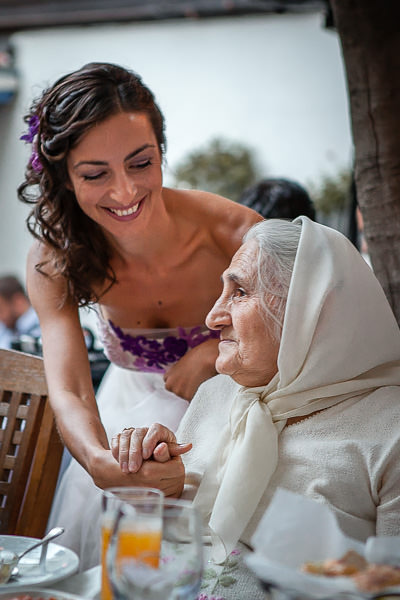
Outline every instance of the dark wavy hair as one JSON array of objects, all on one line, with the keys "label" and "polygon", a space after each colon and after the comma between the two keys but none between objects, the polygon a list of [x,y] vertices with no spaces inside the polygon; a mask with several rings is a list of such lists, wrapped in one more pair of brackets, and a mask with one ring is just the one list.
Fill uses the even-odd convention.
[{"label": "dark wavy hair", "polygon": [[117,280],[110,263],[111,253],[110,247],[100,227],[81,210],[72,191],[68,189],[67,157],[69,152],[93,126],[120,112],[142,112],[147,114],[153,128],[162,158],[166,148],[164,118],[151,92],[136,73],[116,65],[107,63],[90,63],[61,78],[33,102],[29,113],[24,117],[25,123],[37,122],[37,138],[33,140],[34,152],[26,168],[24,181],[18,188],[19,200],[34,206],[27,219],[27,226],[32,235],[52,249],[49,260],[35,265],[38,271],[50,277],[63,276],[68,284],[64,301],[69,297],[80,306],[86,306],[99,300],[99,295],[94,292],[94,287],[109,289]]}]

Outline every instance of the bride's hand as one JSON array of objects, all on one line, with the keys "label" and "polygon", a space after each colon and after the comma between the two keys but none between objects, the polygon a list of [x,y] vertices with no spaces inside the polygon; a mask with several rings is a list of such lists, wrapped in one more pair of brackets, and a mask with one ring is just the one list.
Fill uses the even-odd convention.
[{"label": "bride's hand", "polygon": [[193,444],[178,444],[174,433],[164,426],[156,423],[150,427],[134,428],[126,428],[120,433],[113,436],[111,442],[111,449],[113,457],[119,462],[122,472],[127,473],[136,473],[140,468],[144,460],[153,459],[158,462],[164,462],[188,452],[191,448]]}]

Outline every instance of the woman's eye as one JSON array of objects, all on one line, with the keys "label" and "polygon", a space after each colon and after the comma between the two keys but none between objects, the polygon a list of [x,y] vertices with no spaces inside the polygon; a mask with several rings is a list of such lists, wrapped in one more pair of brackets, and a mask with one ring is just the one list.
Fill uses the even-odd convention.
[{"label": "woman's eye", "polygon": [[102,172],[94,174],[86,174],[82,176],[85,181],[93,181],[101,178],[101,177],[106,173],[102,171]]},{"label": "woman's eye", "polygon": [[148,159],[147,159],[140,162],[137,162],[131,165],[130,168],[142,169],[147,167],[147,166],[151,165],[151,161]]},{"label": "woman's eye", "polygon": [[236,288],[232,293],[232,298],[236,299],[237,298],[241,298],[245,296],[246,296],[246,292],[241,288]]}]

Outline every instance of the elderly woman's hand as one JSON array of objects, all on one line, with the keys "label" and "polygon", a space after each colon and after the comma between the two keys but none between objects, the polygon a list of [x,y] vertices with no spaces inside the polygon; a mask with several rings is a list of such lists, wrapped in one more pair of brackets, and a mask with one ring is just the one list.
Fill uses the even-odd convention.
[{"label": "elderly woman's hand", "polygon": [[215,362],[218,355],[218,347],[219,339],[208,339],[208,340],[191,349],[176,363],[169,367],[164,375],[164,380],[166,389],[187,400],[191,401],[201,383],[216,375]]},{"label": "elderly woman's hand", "polygon": [[160,424],[156,423],[148,428],[126,428],[120,433],[112,437],[111,444],[111,449],[113,457],[119,462],[122,472],[127,473],[136,473],[140,468],[144,460],[152,459],[158,462],[166,462],[172,458],[179,456],[189,451],[192,446],[190,443],[184,444],[178,444],[174,433],[166,427]]}]

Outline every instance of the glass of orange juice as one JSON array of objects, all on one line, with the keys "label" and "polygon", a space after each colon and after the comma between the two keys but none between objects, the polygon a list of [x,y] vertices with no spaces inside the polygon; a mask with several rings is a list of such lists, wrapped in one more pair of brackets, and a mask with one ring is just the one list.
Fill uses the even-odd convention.
[{"label": "glass of orange juice", "polygon": [[[102,496],[102,507],[101,526],[102,548],[101,556],[102,572],[101,600],[112,600],[113,596],[106,566],[106,554],[114,527],[118,524],[118,547],[116,551],[119,560],[123,560],[124,556],[142,556],[146,553],[146,559],[149,564],[156,566],[161,542],[161,529],[162,523],[161,518],[164,493],[157,489],[142,487],[117,487],[104,490]],[[128,508],[128,514],[122,514],[121,509],[125,504]]]},{"label": "glass of orange juice", "polygon": [[[125,504],[120,506],[116,514],[107,555],[107,567],[115,600],[195,600],[200,590],[203,566],[202,521],[200,514],[191,503],[183,500],[165,498],[162,503],[162,531],[153,532],[150,521],[145,517],[143,521],[135,511],[135,507]],[[154,544],[148,540],[153,537],[153,533],[160,536]],[[129,541],[131,534],[136,540],[132,546]]]}]

